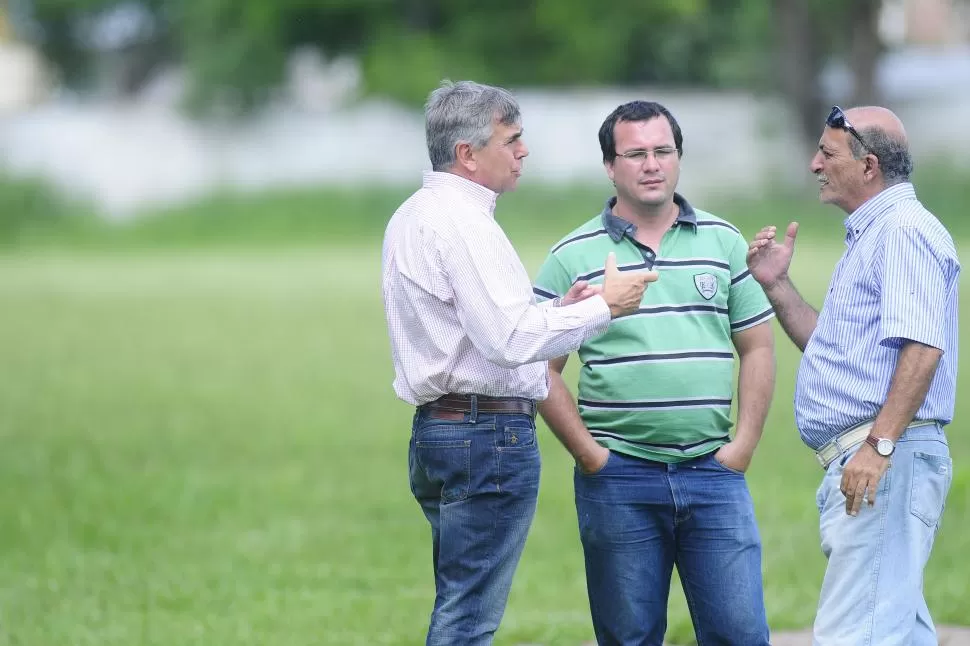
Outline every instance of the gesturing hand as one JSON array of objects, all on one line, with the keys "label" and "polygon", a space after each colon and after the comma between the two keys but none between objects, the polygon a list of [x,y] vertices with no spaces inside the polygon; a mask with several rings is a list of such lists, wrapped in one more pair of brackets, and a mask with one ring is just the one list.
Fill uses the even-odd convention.
[{"label": "gesturing hand", "polygon": [[605,265],[603,289],[603,296],[610,308],[611,313],[614,318],[637,311],[648,284],[659,279],[659,274],[655,271],[645,271],[641,270],[622,272],[618,270],[615,253],[610,252],[607,257]]},{"label": "gesturing hand", "polygon": [[768,226],[761,229],[749,245],[747,256],[747,265],[752,275],[759,284],[766,288],[770,288],[779,282],[788,272],[794,250],[794,246],[798,228],[798,222],[793,222],[788,225],[784,239],[780,244],[776,239],[776,226]]}]

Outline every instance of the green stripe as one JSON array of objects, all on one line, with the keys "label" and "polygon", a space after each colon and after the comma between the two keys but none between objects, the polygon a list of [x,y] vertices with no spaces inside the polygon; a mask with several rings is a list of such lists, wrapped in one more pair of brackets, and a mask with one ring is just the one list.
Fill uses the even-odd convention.
[{"label": "green stripe", "polygon": [[[678,225],[665,234],[654,264],[661,278],[649,286],[639,312],[614,321],[606,332],[585,342],[578,353],[584,365],[580,372],[579,399],[590,403],[579,408],[587,427],[611,434],[600,439],[603,444],[619,447],[625,437],[630,443],[621,450],[650,459],[675,461],[702,454],[717,447],[730,432],[735,368],[732,327],[772,316],[769,305],[760,287],[747,273],[745,258],[747,244],[734,226],[710,214],[697,210],[698,226]],[[612,252],[621,268],[634,269],[645,266],[641,249],[627,236],[617,242],[602,232],[603,221],[599,215],[559,240],[534,281],[544,291],[562,296],[577,278],[587,278],[593,284],[601,284],[605,258]],[[693,352],[722,353],[718,356],[663,357],[671,354]],[[634,411],[614,406],[619,402],[639,402]],[[674,407],[666,407],[663,402],[680,402]],[[706,405],[689,403],[710,400]]]}]

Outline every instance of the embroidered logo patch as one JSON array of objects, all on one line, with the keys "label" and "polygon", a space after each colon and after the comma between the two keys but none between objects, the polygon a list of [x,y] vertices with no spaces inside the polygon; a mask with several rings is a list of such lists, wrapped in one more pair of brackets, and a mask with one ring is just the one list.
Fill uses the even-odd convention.
[{"label": "embroidered logo patch", "polygon": [[694,283],[697,290],[704,299],[709,300],[713,298],[717,292],[718,288],[717,278],[713,274],[707,273],[703,273],[694,275]]}]

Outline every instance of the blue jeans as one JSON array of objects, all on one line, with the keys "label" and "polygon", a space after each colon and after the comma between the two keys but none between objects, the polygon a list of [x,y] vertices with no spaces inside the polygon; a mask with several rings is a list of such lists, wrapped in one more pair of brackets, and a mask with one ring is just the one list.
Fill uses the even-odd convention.
[{"label": "blue jeans", "polygon": [[540,460],[534,421],[529,415],[465,415],[462,421],[449,421],[432,418],[425,411],[415,414],[409,450],[410,483],[412,491],[431,526],[436,596],[426,642],[427,646],[478,646],[491,644],[505,610],[514,572],[519,561],[536,508],[540,474]]},{"label": "blue jeans", "polygon": [[878,485],[875,504],[872,508],[864,501],[858,516],[850,518],[845,511],[845,498],[840,489],[844,466],[858,449],[854,449],[829,466],[817,494],[822,550],[828,560],[814,626],[814,645],[819,646],[937,646],[938,640],[923,594],[923,571],[938,529],[952,478],[952,464],[946,439],[940,426],[926,426],[907,430],[897,443],[890,466]]},{"label": "blue jeans", "polygon": [[672,568],[676,565],[686,596],[698,645],[767,646],[769,633],[763,599],[761,545],[752,502],[743,474],[722,466],[712,455],[670,465],[612,452],[604,468],[590,476],[576,470],[574,477],[577,514],[585,558],[588,594],[595,635],[599,646],[661,646],[666,629],[667,607]]}]

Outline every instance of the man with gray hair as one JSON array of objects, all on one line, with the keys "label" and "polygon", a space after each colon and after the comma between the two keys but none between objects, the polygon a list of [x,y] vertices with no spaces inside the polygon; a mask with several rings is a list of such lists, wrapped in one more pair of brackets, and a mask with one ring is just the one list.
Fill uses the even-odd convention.
[{"label": "man with gray hair", "polygon": [[814,625],[814,645],[937,646],[937,637],[923,594],[923,572],[938,528],[952,478],[952,463],[943,427],[953,420],[958,343],[958,280],[961,269],[951,236],[942,224],[918,201],[909,178],[913,166],[901,120],[885,108],[869,107],[843,111],[836,106],[830,114],[810,168],[820,181],[820,199],[845,211],[845,252],[837,264],[821,310],[816,312],[797,292],[788,275],[799,224],[789,223],[783,242],[777,242],[775,226],[764,227],[750,244],[747,264],[754,278],[762,285],[784,330],[803,354],[796,381],[795,418],[802,440],[812,449],[825,474],[817,493],[822,549],[828,561]]},{"label": "man with gray hair", "polygon": [[512,580],[535,512],[541,462],[535,432],[536,402],[548,396],[547,360],[575,351],[583,341],[606,330],[612,318],[637,311],[648,282],[656,280],[656,272],[619,272],[614,255],[607,259],[603,285],[594,287],[578,280],[561,301],[536,305],[529,276],[493,214],[498,196],[515,188],[528,150],[523,142],[519,105],[507,90],[466,81],[444,84],[431,94],[425,108],[427,144],[433,170],[424,174],[423,185],[396,210],[387,227],[383,244],[382,289],[395,373],[393,387],[398,397],[416,407],[409,448],[410,487],[431,526],[436,595],[426,642],[428,646],[489,645],[504,612]]}]

